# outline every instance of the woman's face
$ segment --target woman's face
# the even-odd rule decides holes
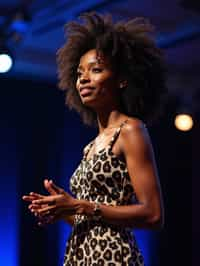
[[[112,69],[109,59],[102,55],[97,58],[97,54],[95,49],[90,50],[83,55],[80,60],[80,63],[77,70],[77,77],[76,87],[79,93],[82,103],[90,107],[94,108],[99,108],[106,107],[105,104],[116,104],[117,98],[117,88],[119,87],[119,83]]]

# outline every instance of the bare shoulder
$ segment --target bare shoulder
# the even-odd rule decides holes
[[[135,149],[136,151],[143,149],[151,143],[147,128],[145,124],[142,120],[135,118],[129,118],[127,122],[123,127],[121,131],[120,145],[123,152]]]
[[[124,137],[126,137],[131,134],[131,136],[134,132],[136,134],[139,133],[143,133],[147,131],[147,129],[145,123],[141,120],[137,118],[129,118],[125,124],[121,133]]]

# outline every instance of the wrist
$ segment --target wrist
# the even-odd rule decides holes
[[[78,214],[85,215],[89,217],[93,216],[93,213],[95,205],[94,203],[86,200],[78,200],[77,204],[76,205],[76,214]]]
[[[91,202],[86,200],[82,200],[84,201],[81,201],[79,212],[81,212],[81,214],[85,215],[90,219],[97,221],[101,220],[102,216],[102,209],[101,211],[102,204],[101,204],[97,202]]]

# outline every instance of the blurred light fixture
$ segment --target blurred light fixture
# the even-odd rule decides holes
[[[4,73],[9,72],[13,65],[13,58],[11,54],[7,48],[1,48],[0,51],[0,73]]]
[[[181,131],[187,131],[191,130],[194,124],[194,122],[191,114],[187,113],[180,113],[176,115],[175,120],[174,122],[177,129]]]

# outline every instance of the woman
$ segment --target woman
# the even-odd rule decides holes
[[[85,23],[72,22],[67,25],[68,35],[68,41],[58,52],[58,64],[59,68],[60,88],[66,91],[66,102],[69,107],[75,109],[82,117],[86,124],[98,126],[99,135],[84,148],[82,161],[70,179],[70,189],[74,196],[72,196],[57,186],[50,180],[45,180],[44,185],[48,192],[48,196],[32,193],[22,198],[30,202],[29,209],[38,217],[40,226],[63,219],[72,225],[73,229],[67,245],[64,261],[64,265],[144,265],[144,260],[137,246],[132,230],[134,228],[161,228],[163,224],[163,207],[161,191],[151,142],[146,125],[156,117],[166,90],[165,85],[164,70],[161,52],[156,46],[150,35],[153,27],[143,18],[138,18],[125,22],[113,23],[110,16],[101,16],[94,13],[88,13],[83,16]]]

